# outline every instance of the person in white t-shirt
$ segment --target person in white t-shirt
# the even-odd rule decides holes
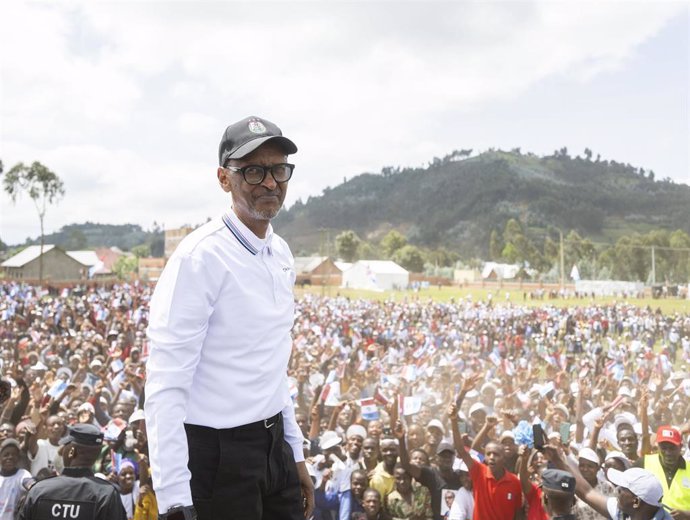
[[[31,464],[30,471],[33,476],[37,476],[40,471],[45,468],[52,474],[60,474],[63,468],[64,468],[62,458],[58,453],[60,439],[65,435],[65,427],[63,419],[56,415],[51,415],[46,422],[46,426],[48,434],[47,438],[39,439],[36,432],[32,430],[28,445],[28,457]]]
[[[20,455],[20,447],[19,442],[14,439],[6,439],[0,446],[0,520],[13,520],[15,516],[15,511],[20,500],[25,490],[24,484],[32,478],[30,473],[26,470],[18,467]]]

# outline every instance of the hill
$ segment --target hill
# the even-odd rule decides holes
[[[548,230],[576,231],[592,240],[613,242],[622,235],[658,229],[690,231],[690,187],[667,179],[656,181],[652,172],[626,164],[593,158],[588,149],[583,157],[570,157],[565,147],[548,156],[491,150],[469,158],[470,151],[455,151],[442,159],[436,158],[425,168],[384,168],[380,174],[364,173],[282,212],[276,220],[275,227],[288,241],[296,254],[318,251],[323,237],[322,229],[328,229],[331,240],[339,231],[351,229],[366,240],[377,241],[393,228],[406,235],[410,243],[432,249],[441,247],[458,252],[464,257],[487,257],[491,230],[502,231],[507,221],[513,217],[523,224],[533,238],[542,240]]]
[[[45,243],[58,245],[66,250],[75,250],[92,249],[102,247],[117,247],[124,251],[130,251],[133,247],[141,245],[148,245],[153,256],[163,256],[164,248],[164,232],[156,227],[150,231],[145,231],[139,225],[133,224],[113,225],[87,222],[82,224],[72,224],[64,226],[58,231],[45,236]],[[27,239],[23,246],[40,244],[40,237],[33,239]]]

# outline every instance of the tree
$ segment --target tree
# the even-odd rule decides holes
[[[406,245],[407,245],[407,241],[406,237],[397,231],[393,230],[386,234],[381,241],[381,247],[386,258],[391,258],[395,253],[397,251]]]
[[[496,229],[492,229],[490,237],[489,252],[489,256],[491,260],[496,261],[500,260],[502,255],[504,244],[500,234]]]
[[[591,149],[585,147],[584,154],[587,161],[591,161],[592,155],[593,155]]]
[[[149,244],[139,244],[141,245],[134,246],[131,250],[132,254],[137,258],[145,258],[151,256],[151,248]]]
[[[354,231],[350,230],[346,230],[336,236],[336,249],[339,256],[346,262],[352,262],[356,260],[358,256],[358,251],[361,241]]]
[[[124,255],[119,257],[113,266],[113,271],[119,279],[123,280],[127,280],[130,278],[131,274],[136,272],[138,268],[138,258],[133,255]]]
[[[424,258],[421,251],[415,246],[411,245],[407,245],[395,252],[393,259],[394,261],[406,269],[413,272],[422,272],[424,268]]]
[[[44,235],[44,219],[48,204],[56,203],[65,194],[64,185],[61,179],[53,172],[36,160],[31,166],[27,166],[20,162],[8,171],[4,179],[4,188],[14,203],[21,192],[26,192],[33,201],[39,216],[41,234],[39,264],[39,284],[43,279],[43,259]]]

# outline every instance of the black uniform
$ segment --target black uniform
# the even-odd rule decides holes
[[[18,520],[51,520],[55,519],[70,520],[127,520],[126,513],[117,490],[114,485],[109,482],[94,476],[90,468],[76,468],[68,467],[63,470],[62,475],[37,482],[29,491],[18,515]]]

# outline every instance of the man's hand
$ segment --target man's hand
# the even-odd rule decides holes
[[[690,511],[686,510],[682,510],[672,509],[670,512],[671,517],[675,520],[690,520]]]
[[[302,493],[305,518],[309,519],[312,515],[315,504],[313,483],[306,467],[306,463],[303,461],[296,463]]]
[[[461,391],[462,393],[466,394],[475,388],[479,382],[483,379],[483,375],[480,373],[476,373],[471,375],[464,379],[462,384]]]

